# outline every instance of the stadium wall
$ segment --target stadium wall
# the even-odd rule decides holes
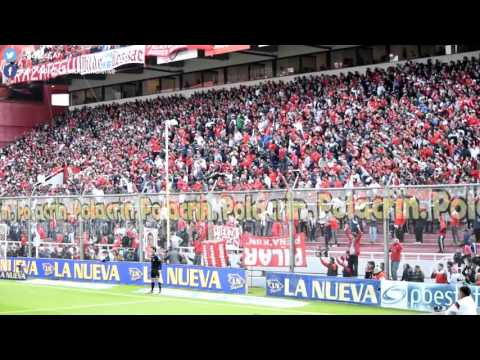
[[[66,86],[58,86],[53,87],[45,84],[43,87],[43,102],[32,102],[12,101],[6,100],[0,101],[0,147],[5,146],[23,135],[31,129],[41,124],[49,122],[56,115],[64,111],[66,108],[51,106],[51,94],[56,93],[65,93],[68,91]]]
[[[235,88],[242,86],[252,86],[271,81],[276,82],[282,81],[287,82],[299,77],[306,77],[324,75],[339,75],[340,73],[357,72],[361,74],[365,73],[367,69],[371,69],[378,68],[383,69],[400,64],[404,64],[410,61],[417,63],[425,63],[430,59],[433,61],[438,60],[442,62],[447,62],[460,60],[466,57],[480,57],[480,51],[469,52],[447,55],[414,59],[396,62],[392,62],[373,64],[362,66],[321,71],[320,72],[306,73],[287,76],[245,82],[220,85],[207,88],[194,89],[175,91],[164,93],[144,96],[127,98],[118,100],[106,101],[95,103],[72,106],[68,109],[73,110],[85,107],[93,107],[115,103],[119,104],[123,103],[154,99],[160,97],[166,97],[176,95],[181,95],[189,97],[196,93],[206,92],[211,90],[215,90]],[[104,86],[110,84],[102,82],[102,84],[96,84],[96,86]],[[70,92],[78,89],[70,87]],[[137,75],[134,80],[142,79]]]

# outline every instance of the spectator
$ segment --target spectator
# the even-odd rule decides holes
[[[435,279],[435,283],[440,284],[444,284],[448,283],[447,276],[447,274],[442,263],[439,263],[437,266],[437,270],[434,270],[432,273],[431,278],[434,279]]]
[[[445,247],[444,242],[446,234],[447,228],[445,220],[443,216],[440,216],[440,221],[439,219],[440,224],[439,235],[438,239],[439,253],[444,253],[445,251]]]
[[[453,261],[459,268],[463,264],[463,260],[464,254],[463,255],[464,247],[465,246],[459,245],[456,251],[453,256]]]
[[[473,231],[475,238],[475,242],[478,243],[480,242],[480,217],[478,214],[475,218],[475,220],[473,226]]]
[[[401,259],[401,255],[403,248],[399,241],[399,239],[395,239],[393,244],[391,245],[390,249],[391,271],[391,276],[392,280],[397,280],[397,275],[399,264]]]
[[[410,281],[415,282],[424,282],[424,275],[419,265],[415,265],[414,271],[410,279]]]
[[[402,275],[401,281],[412,281],[414,274],[410,265],[408,264],[404,264],[404,267]]]
[[[414,228],[416,243],[423,243],[423,235],[425,227],[425,219],[423,219],[420,215],[419,219],[415,220],[414,227]]]
[[[349,260],[352,270],[352,276],[358,276],[358,258],[360,254],[360,246],[362,234],[359,227],[358,222],[354,219],[352,226],[353,232],[347,224],[345,231],[349,241],[348,245],[349,251]]]
[[[384,271],[379,267],[381,266],[377,266],[374,268],[373,275],[373,279],[378,280],[385,280],[385,276]]]
[[[470,230],[467,228],[464,229],[463,238],[463,243],[465,244],[469,244],[471,243],[471,239],[472,235]]]
[[[459,290],[459,297],[457,301],[448,309],[445,312],[446,315],[477,315],[477,311],[475,302],[472,297],[470,288],[467,286],[462,286]]]
[[[169,264],[179,264],[182,262],[182,258],[179,252],[178,248],[170,248],[165,258],[165,262]]]
[[[478,267],[477,272],[475,279],[475,284],[476,286],[480,286],[480,267]]]
[[[327,276],[337,276],[338,274],[338,267],[336,263],[335,264],[335,259],[334,257],[330,257],[329,256],[328,261],[326,257],[320,257],[320,260],[323,266],[324,265],[327,269]]]
[[[353,272],[350,260],[349,261],[350,255],[348,251],[347,251],[345,256],[339,257],[337,257],[336,261],[338,265],[343,267],[342,274],[343,277],[351,277],[353,276]]]
[[[476,282],[476,279],[475,266],[468,258],[464,258],[464,264],[463,264],[461,273],[467,283],[472,284]]]
[[[314,217],[312,212],[309,212],[307,222],[307,235],[310,242],[315,242],[316,240],[316,221]],[[329,239],[325,238],[326,248],[328,251],[328,240]]]
[[[365,279],[372,279],[373,277],[373,272],[375,268],[375,262],[373,261],[368,261],[365,273]]]
[[[449,271],[448,272],[448,278],[447,280],[449,284],[456,285],[461,283],[465,280],[464,279],[462,275],[458,270],[458,268],[456,265],[452,265]]]
[[[460,225],[460,221],[458,215],[459,214],[455,211],[453,211],[451,215],[451,222],[450,220],[451,226],[452,236],[454,245],[456,245],[460,242],[458,234],[458,229]]]
[[[334,246],[336,246],[338,245],[337,234],[339,228],[339,224],[337,219],[336,218],[333,214],[331,214],[329,220],[331,231],[332,238],[334,242]]]
[[[195,253],[194,260],[194,265],[201,265],[202,257],[202,251],[203,253],[201,241],[198,239],[196,239],[193,244],[194,248],[194,255]]]
[[[377,220],[374,214],[372,213],[370,214],[369,225],[369,239],[371,244],[375,243],[377,238]]]

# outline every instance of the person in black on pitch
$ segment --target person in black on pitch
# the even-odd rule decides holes
[[[160,258],[155,247],[152,248],[153,254],[151,260],[151,293],[153,293],[156,281],[158,284],[159,289],[159,293],[161,293],[161,284],[159,279],[160,275],[160,272],[162,268],[162,263]]]

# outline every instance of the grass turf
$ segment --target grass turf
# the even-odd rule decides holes
[[[393,315],[420,314],[416,312],[372,307],[361,305],[355,305],[313,301],[309,301],[305,306],[293,308],[276,308],[250,304],[246,305],[221,301],[215,301],[190,298],[181,298],[163,295],[155,295],[138,293],[139,286],[120,285],[109,289],[96,290],[32,284],[12,281],[0,281],[0,315],[147,315],[153,314],[158,315],[320,315],[324,314],[341,315]],[[265,289],[253,288],[249,290],[249,296],[265,296]]]

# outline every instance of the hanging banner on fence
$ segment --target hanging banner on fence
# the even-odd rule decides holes
[[[202,241],[202,255],[206,266],[221,267],[228,267],[228,253],[226,247],[226,241]]]
[[[342,278],[301,274],[267,272],[266,276],[267,296],[289,297],[316,300],[341,302],[357,304],[362,304],[380,306],[380,281],[351,278]]]
[[[458,299],[458,286],[446,284],[407,282],[395,281],[388,281],[386,280],[381,282],[381,307],[433,312],[435,306],[441,307],[444,311]],[[470,286],[472,292],[472,296],[479,310],[480,310],[480,287],[476,286]]]
[[[213,225],[213,233],[214,241],[226,241],[227,250],[238,250],[240,247],[240,235],[241,231],[239,227],[229,226],[224,225],[218,226],[220,225]]]
[[[143,285],[150,282],[150,263],[128,262],[105,262],[56,259],[12,258],[0,259],[0,271],[13,271],[20,266],[24,266],[24,271],[27,277],[74,281],[82,281],[136,285]],[[160,276],[160,280],[165,287],[197,289],[216,292],[246,294],[246,271],[242,269],[204,267],[198,266],[169,264],[163,266]]]
[[[144,228],[144,252],[147,259],[150,259],[153,254],[152,247],[157,247],[158,245],[158,229],[154,228]]]
[[[19,68],[14,78],[3,78],[3,83],[12,84],[37,81],[46,81],[62,75],[74,74],[78,72],[79,56],[75,57],[70,57],[63,60],[41,64],[25,68]]]
[[[255,236],[248,233],[243,233],[241,242],[244,249],[243,264],[247,266],[278,267],[286,267],[290,265],[290,240],[288,236],[280,237],[269,237]],[[295,238],[295,266],[302,267],[307,266],[306,260],[305,243],[305,237],[304,233],[298,233]]]
[[[79,56],[78,72],[82,75],[106,72],[127,64],[145,64],[145,45],[134,45],[132,46],[124,47],[106,51]]]

